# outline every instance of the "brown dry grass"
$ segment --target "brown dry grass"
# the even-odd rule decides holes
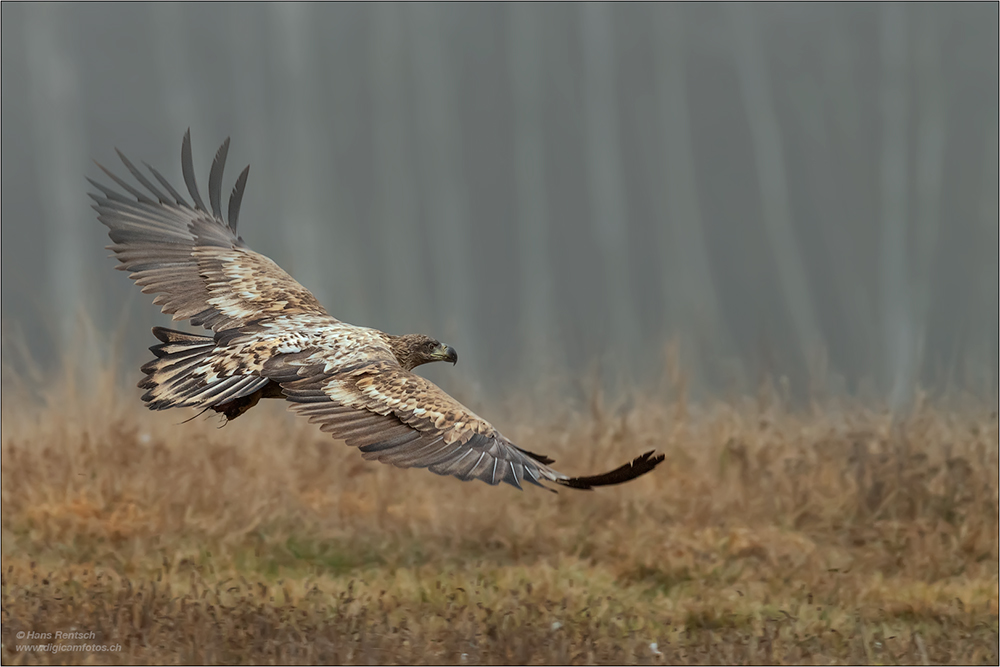
[[[532,450],[550,453],[572,474],[600,470],[654,446],[668,455],[658,471],[632,484],[586,493],[496,488],[373,464],[270,403],[218,431],[213,420],[177,425],[188,413],[145,413],[132,392],[118,392],[107,378],[84,391],[65,388],[38,408],[9,395],[4,402],[2,445],[3,663],[521,663],[996,663],[998,659],[998,430],[996,412],[975,402],[948,408],[924,405],[895,426],[885,414],[860,406],[831,405],[792,413],[773,400],[693,408],[676,401],[636,400],[627,411],[594,400],[584,412],[561,409],[502,430]],[[57,653],[19,649],[18,632],[94,631],[93,644],[122,647],[116,652]]]

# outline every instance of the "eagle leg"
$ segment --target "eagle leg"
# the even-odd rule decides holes
[[[259,390],[251,394],[237,398],[231,400],[211,407],[215,411],[224,415],[228,421],[232,421],[246,412],[257,404],[261,398],[285,398],[278,383],[270,382]]]
[[[210,406],[213,410],[224,415],[228,421],[232,421],[243,414],[258,403],[264,390],[262,389],[249,395],[240,397],[218,405]]]

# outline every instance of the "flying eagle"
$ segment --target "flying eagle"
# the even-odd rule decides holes
[[[551,468],[552,459],[517,447],[491,425],[429,381],[413,373],[414,367],[434,361],[458,362],[455,349],[420,333],[398,336],[342,322],[331,316],[309,291],[267,257],[251,250],[236,231],[249,166],[237,177],[224,219],[222,208],[222,177],[230,139],[217,150],[208,178],[208,208],[198,191],[188,130],[182,142],[181,165],[191,204],[158,172],[146,164],[158,187],[118,150],[121,161],[146,193],[97,164],[129,196],[88,178],[101,194],[91,193],[100,222],[108,227],[114,255],[144,293],[157,293],[154,302],[174,318],[210,329],[214,335],[198,335],[155,326],[152,333],[161,343],[150,348],[156,358],[142,366],[142,400],[153,410],[181,407],[211,409],[233,420],[257,404],[261,398],[283,398],[291,402],[290,409],[321,425],[321,430],[360,449],[364,457],[403,467],[420,467],[464,480],[478,479],[494,485],[502,481],[520,488],[523,480],[538,485],[543,480],[578,489],[617,484],[645,475],[665,458],[650,451],[609,473],[572,478]]]

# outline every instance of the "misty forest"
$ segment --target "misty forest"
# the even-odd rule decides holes
[[[240,7],[152,4],[145,6],[6,5],[3,10],[3,331],[6,362],[51,366],[65,354],[112,350],[128,362],[142,360],[150,326],[168,322],[105,256],[106,235],[89,206],[85,177],[99,174],[92,159],[118,170],[114,147],[178,180],[180,138],[191,127],[198,178],[205,178],[216,147],[231,135],[229,189],[238,167],[252,165],[240,231],[249,244],[289,271],[340,319],[393,332],[426,331],[459,349],[463,363],[445,375],[486,396],[536,384],[543,374],[574,378],[596,371],[615,386],[659,379],[669,357],[694,396],[751,391],[765,378],[781,379],[790,395],[857,393],[904,406],[916,387],[991,393],[997,384],[998,134],[997,6],[988,4],[706,5],[256,5]]]

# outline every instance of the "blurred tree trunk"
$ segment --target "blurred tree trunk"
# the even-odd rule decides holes
[[[88,164],[79,87],[80,77],[74,55],[63,37],[57,6],[48,4],[31,5],[25,13],[25,66],[28,73],[33,160],[41,208],[45,219],[34,223],[45,230],[47,262],[41,273],[47,276],[49,308],[44,309],[52,319],[48,324],[55,336],[54,343],[63,351],[87,349],[81,339],[80,316],[88,313],[91,306],[88,290],[89,280],[83,264],[83,248],[88,245],[94,231],[91,212],[83,203],[81,168]],[[7,219],[8,226],[15,221]]]
[[[632,351],[639,349],[640,335],[630,275],[629,256],[629,222],[623,176],[617,105],[616,72],[611,8],[607,3],[593,2],[580,5],[582,36],[584,96],[588,179],[588,187],[592,205],[590,220],[604,264],[603,298],[609,323],[610,340],[606,342],[606,355],[621,369],[628,369],[627,362],[637,360]]]
[[[478,314],[475,300],[477,276],[483,272],[488,276],[507,268],[483,266],[475,264],[476,251],[471,242],[469,211],[463,179],[460,145],[461,125],[456,105],[455,79],[445,53],[443,22],[447,10],[435,4],[406,4],[411,26],[416,105],[416,129],[425,198],[422,202],[427,235],[426,244],[432,260],[433,299],[440,317],[445,324],[445,331],[441,337],[460,351],[468,377],[479,377],[478,369],[502,362],[496,359],[479,358],[488,351],[479,345],[475,324]]]
[[[746,110],[756,164],[756,171],[759,182],[764,226],[778,275],[782,293],[790,315],[802,361],[808,366],[825,348],[814,305],[811,299],[808,279],[794,232],[780,130],[775,112],[770,79],[754,16],[758,8],[738,3],[729,5],[735,59]]]
[[[321,198],[326,204],[322,217],[336,219],[336,185],[328,182],[321,185],[316,156],[316,137],[311,136],[309,128],[317,126],[320,121],[314,114],[314,105],[308,96],[320,74],[310,50],[313,7],[307,4],[288,3],[268,5],[272,25],[278,36],[277,43],[275,89],[272,93],[278,102],[276,117],[278,142],[275,153],[280,167],[286,174],[279,192],[280,209],[284,218],[294,216],[297,224],[285,226],[289,250],[289,272],[312,292],[332,312],[336,313],[339,304],[328,301],[327,281],[333,280],[335,276],[350,280],[343,272],[343,265],[336,261],[326,265],[322,260],[327,250],[340,260],[344,248],[324,248],[321,215],[316,207]]]
[[[882,140],[880,167],[882,225],[880,239],[880,299],[884,337],[885,381],[890,408],[895,411],[903,410],[910,402],[916,380],[915,369],[919,343],[915,334],[912,299],[907,270],[907,170],[908,150],[907,29],[906,4],[880,4],[880,27]]]
[[[654,33],[663,35],[653,41],[656,103],[660,121],[662,143],[658,144],[664,164],[661,205],[664,214],[659,224],[662,265],[663,292],[666,298],[665,308],[668,335],[679,340],[679,359],[692,389],[697,392],[707,389],[706,372],[715,359],[731,356],[732,351],[721,313],[702,227],[686,82],[684,5],[665,3],[652,5]]]
[[[987,120],[984,134],[980,208],[980,223],[975,231],[975,238],[983,239],[975,260],[980,269],[973,274],[976,278],[976,287],[970,291],[969,302],[980,306],[972,306],[970,319],[973,330],[965,360],[966,368],[965,379],[969,389],[981,395],[996,398],[998,389],[996,372],[1000,361],[1000,319],[997,314],[1000,309],[1000,284],[998,280],[998,267],[1000,263],[997,249],[1000,244],[1000,202],[997,195],[997,185],[1000,180],[1000,162],[998,152],[1000,134],[995,118]]]
[[[859,236],[865,228],[874,228],[878,219],[864,206],[866,172],[858,167],[865,163],[868,148],[861,121],[863,100],[858,84],[857,50],[852,43],[849,27],[840,15],[833,15],[829,23],[828,34],[823,46],[823,93],[804,120],[816,119],[818,150],[829,166],[827,187],[831,188],[830,197],[835,213],[820,229],[823,243],[834,267],[831,276],[843,316],[843,329],[850,334],[842,343],[845,362],[839,370],[851,377],[858,377],[876,365],[879,336],[876,310],[866,277],[868,269]],[[836,334],[828,332],[830,339]]]
[[[552,271],[553,265],[550,248],[544,147],[545,143],[542,108],[543,89],[542,82],[544,59],[542,55],[542,14],[536,5],[521,3],[512,3],[506,6],[509,18],[508,64],[514,108],[514,158],[518,244],[518,253],[520,261],[520,306],[521,362],[526,371],[539,369],[546,374],[561,365],[560,351],[554,344]]]
[[[366,302],[359,241],[354,231],[356,221],[344,220],[341,215],[341,200],[333,162],[335,154],[331,131],[324,131],[318,138],[315,133],[331,121],[322,115],[323,106],[318,83],[324,76],[316,51],[314,37],[317,30],[314,21],[315,6],[309,4],[284,3],[267,6],[278,34],[276,64],[272,97],[275,103],[277,169],[291,174],[278,181],[284,185],[279,191],[282,220],[273,222],[283,225],[292,236],[286,241],[290,251],[290,273],[315,294],[318,300],[335,316],[348,320],[365,316]],[[288,218],[295,218],[295,224],[288,224]]]
[[[372,19],[373,33],[370,41],[371,59],[370,89],[372,93],[374,174],[376,179],[376,201],[374,207],[374,224],[380,262],[382,306],[386,313],[385,320],[394,333],[427,330],[431,323],[421,307],[424,275],[420,265],[424,244],[420,237],[419,198],[413,178],[415,166],[407,120],[410,107],[406,84],[407,62],[408,58],[402,5],[389,3],[375,3],[368,6]]]
[[[916,120],[915,155],[913,160],[915,209],[913,217],[914,231],[911,246],[903,247],[912,251],[912,266],[908,283],[913,289],[912,322],[916,339],[911,384],[917,382],[924,361],[924,344],[929,326],[930,306],[934,282],[934,259],[937,248],[940,222],[947,120],[947,98],[943,77],[939,36],[935,14],[937,7],[932,3],[919,8],[914,14],[912,32],[915,36],[913,52],[915,70],[916,98]]]
[[[156,55],[157,75],[156,79],[169,126],[178,133],[178,137],[188,128],[192,129],[193,150],[197,156],[197,133],[208,129],[204,121],[204,116],[190,74],[196,67],[196,63],[191,62],[187,39],[188,31],[185,24],[188,17],[185,7],[176,3],[149,3],[149,9]],[[186,193],[186,188],[181,188],[180,193]],[[160,170],[169,179],[173,177]],[[180,155],[179,144],[176,155]]]

